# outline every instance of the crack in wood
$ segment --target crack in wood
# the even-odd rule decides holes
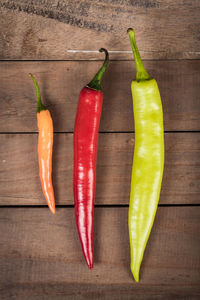
[[[52,19],[57,20],[57,21],[82,28],[90,29],[103,32],[110,32],[114,30],[113,25],[102,23],[96,22],[88,19],[90,16],[89,9],[90,11],[91,6],[97,6],[99,3],[101,6],[101,10],[103,11],[108,9],[108,5],[112,4],[112,17],[117,17],[119,12],[130,12],[130,7],[147,8],[159,8],[161,4],[157,1],[143,0],[122,0],[99,1],[86,2],[78,1],[65,1],[61,0],[57,1],[51,1],[41,0],[43,1],[36,0],[32,1],[16,0],[18,1],[10,0],[0,2],[0,7],[12,10],[15,10],[29,14],[33,14]],[[117,15],[113,15],[114,11]]]
[[[74,10],[68,7],[69,14],[63,11],[68,6],[62,6],[58,1],[58,5],[54,8],[50,6],[51,7],[43,7],[35,5],[31,2],[32,4],[18,3],[15,2],[17,1],[5,1],[0,3],[0,8],[4,8],[12,10],[16,10],[20,12],[24,12],[28,14],[33,14],[41,16],[47,18],[56,20],[60,22],[79,27],[81,28],[90,29],[102,32],[109,32],[113,31],[113,25],[109,25],[104,23],[98,23],[74,16],[71,14],[79,13],[81,17],[86,17],[87,15],[86,11],[88,10],[83,9],[82,5],[78,8]],[[20,1],[18,0],[18,2],[22,2]]]
[[[120,5],[124,7],[134,7],[151,8],[158,8],[160,7],[160,3],[159,1],[143,0],[107,0],[105,3],[105,0],[92,0],[93,4],[94,2],[98,4],[100,4],[99,3],[116,5]]]

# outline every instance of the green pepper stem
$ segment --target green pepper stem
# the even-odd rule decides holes
[[[40,91],[39,86],[36,80],[32,74],[30,72],[29,74],[33,81],[35,87],[37,99],[37,112],[40,113],[40,111],[45,110],[46,110],[45,106],[42,104],[41,99]]]
[[[139,51],[137,47],[137,45],[135,39],[135,33],[133,29],[131,28],[130,27],[127,31],[129,35],[130,42],[131,44],[134,57],[136,66],[137,73],[136,74],[136,80],[139,81],[143,81],[151,79],[150,75],[147,72],[144,67]]]
[[[101,89],[101,85],[100,83],[103,75],[106,70],[107,66],[109,62],[109,54],[107,50],[103,48],[99,49],[99,52],[104,52],[105,54],[105,59],[103,64],[99,71],[98,71],[92,80],[87,86],[90,88],[97,90],[103,90]]]

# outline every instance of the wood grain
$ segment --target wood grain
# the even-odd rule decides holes
[[[1,0],[0,5],[0,31],[1,35],[0,54],[0,59],[57,59],[92,59],[97,57],[97,54],[89,53],[68,53],[66,49],[93,50],[97,50],[103,46],[109,50],[126,51],[130,51],[130,43],[126,32],[128,28],[134,26],[137,36],[138,45],[143,57],[150,59],[200,58],[200,54],[199,50],[200,46],[199,35],[200,21],[199,16],[200,2],[195,0],[186,1],[182,0],[177,1],[169,0],[162,1],[156,0],[113,0],[105,1],[99,0],[91,1],[53,0],[49,1],[29,0]],[[129,59],[132,54],[122,53],[113,53],[112,59]]]
[[[50,110],[53,117],[55,132],[72,132],[73,130],[79,93],[82,87],[89,82],[102,63],[100,62],[1,62],[0,84],[0,97],[1,101],[0,110],[0,132],[37,132],[36,115],[36,98],[34,88],[31,80],[28,75],[29,71],[35,74],[40,86],[43,99],[45,103]],[[159,86],[163,104],[164,116],[164,126],[166,131],[181,131],[200,130],[200,107],[199,103],[200,87],[200,61],[186,61],[146,61],[145,65],[151,75],[157,79]],[[134,125],[132,107],[132,99],[130,85],[135,76],[134,62],[126,62],[111,62],[103,80],[104,99],[102,116],[101,120],[100,131],[130,131],[134,130]]]
[[[129,214],[127,208],[95,208],[94,248],[94,269],[90,272],[84,261],[76,230],[73,208],[59,208],[55,216],[51,215],[47,208],[0,208],[0,228],[1,233],[0,246],[0,275],[1,295],[2,299],[86,299],[144,299],[197,299],[200,295],[199,277],[200,259],[200,238],[199,234],[200,226],[199,220],[200,214],[200,209],[195,207],[163,207],[158,209],[153,229],[147,247],[142,265],[139,284],[135,283],[129,269],[129,244],[127,219]]]
[[[24,134],[8,135],[0,134],[0,205],[45,205],[46,203],[42,193],[38,174],[37,151],[37,134]],[[165,135],[165,149],[166,147],[164,176],[160,202],[162,204],[200,204],[200,164],[199,160],[200,146],[200,133],[170,133]],[[98,151],[97,173],[96,204],[129,204],[129,198],[133,152],[134,146],[134,134],[113,134],[100,134],[99,138]],[[69,205],[73,204],[72,176],[73,166],[73,138],[72,134],[55,134],[54,143],[53,180],[55,191],[56,205],[65,204]]]
[[[81,300],[85,299],[120,300],[200,300],[200,206],[200,75],[200,17],[200,0],[164,0],[85,0],[0,0],[0,7],[0,207],[0,300]],[[129,40],[126,30],[134,25],[138,45],[147,70],[158,82],[163,103],[166,157],[160,204],[142,265],[139,284],[134,283],[129,266],[130,262],[128,225],[128,207],[134,142],[134,125],[130,85],[135,76],[135,69]],[[103,80],[104,100],[99,136],[94,227],[94,242],[95,266],[91,272],[87,267],[82,254],[75,223],[73,204],[72,179],[73,159],[73,129],[79,93],[82,87],[89,82],[102,63],[103,57],[97,50],[102,47],[109,49],[111,62]],[[37,151],[36,99],[33,85],[28,75],[29,71],[35,75],[40,85],[43,100],[53,117],[55,131],[53,165],[53,178],[56,200],[56,216],[51,215],[47,207],[42,193],[38,174]]]

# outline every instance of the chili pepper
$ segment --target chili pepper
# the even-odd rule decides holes
[[[75,212],[77,228],[81,244],[85,259],[90,269],[93,267],[93,226],[94,204],[96,180],[96,163],[97,151],[98,131],[102,108],[103,96],[100,82],[109,62],[109,56],[106,49],[101,48],[99,52],[105,52],[105,60],[103,65],[94,77],[92,81],[81,90],[78,104],[74,129],[74,165],[73,182],[74,196]]]
[[[156,81],[149,76],[143,65],[135,40],[135,35],[134,30],[130,28],[128,32],[135,60],[137,73],[136,80],[132,81],[131,88],[132,92],[134,116],[135,128],[135,142],[133,163],[131,184],[131,188],[129,210],[129,231],[131,255],[131,271],[136,281],[139,281],[139,275],[140,267],[146,246],[153,224],[159,199],[163,173],[164,163],[164,138],[162,105],[159,90]]]
[[[40,90],[37,82],[32,74],[29,74],[33,81],[35,87],[37,99],[37,121],[39,133],[38,138],[38,155],[39,167],[40,179],[44,196],[50,209],[53,214],[55,214],[55,205],[54,192],[52,182],[52,163],[53,141],[53,124],[52,119],[50,113],[41,102]]]

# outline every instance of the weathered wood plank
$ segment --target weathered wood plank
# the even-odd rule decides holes
[[[41,284],[38,281],[37,284],[26,284],[26,283],[18,285],[10,284],[12,285],[6,284],[7,291],[3,290],[4,299],[7,300],[12,299],[12,295],[15,295],[13,299],[20,300],[27,300],[27,294],[29,300],[64,300],[68,299],[73,300],[85,300],[86,298],[91,300],[95,299],[106,300],[151,300],[153,299],[158,300],[162,299],[163,300],[199,300],[199,292],[198,288],[193,290],[190,286],[178,287],[173,285],[173,289],[170,285],[159,286],[154,285],[153,287],[149,286],[137,286],[129,284],[129,285],[124,284],[124,285],[119,284],[95,285],[66,283],[59,283]]]
[[[59,208],[53,217],[46,208],[0,208],[0,229],[1,233],[0,246],[0,275],[1,295],[2,299],[126,299],[199,299],[200,293],[199,279],[200,259],[200,238],[199,234],[200,226],[199,220],[200,214],[199,207],[163,207],[158,209],[156,219],[144,257],[141,270],[141,279],[139,283],[135,283],[129,269],[129,261],[128,214],[128,208],[95,208],[94,246],[94,269],[90,272],[84,261],[76,230],[73,208]]]
[[[200,2],[195,0],[186,1],[182,0],[177,1],[169,0],[162,1],[156,0],[134,0],[84,1],[52,0],[48,1],[28,0],[1,0],[0,5],[0,31],[1,35],[0,52],[0,59],[72,59],[76,58],[89,59],[94,58],[94,54],[78,53],[68,53],[66,49],[93,50],[97,50],[103,46],[110,50],[125,51],[131,50],[128,37],[126,32],[128,28],[134,26],[137,34],[138,45],[144,58],[152,59],[196,58],[200,58],[199,47],[200,49],[199,33],[200,23],[199,16]],[[116,53],[111,56],[115,59],[130,58],[132,54],[122,53]]]
[[[42,194],[38,173],[37,152],[37,135],[21,134],[13,135],[9,135],[0,134],[0,205],[45,205],[46,203]],[[160,203],[165,204],[195,204],[200,203],[200,164],[199,160],[200,146],[200,133],[169,133],[165,135],[165,145],[166,149],[164,177],[163,182]],[[96,204],[128,204],[129,200],[131,173],[134,142],[134,134],[99,134],[97,173]],[[73,204],[72,176],[73,166],[73,134],[55,134],[54,145],[53,176],[53,181],[55,190],[56,204]]]
[[[73,131],[75,117],[79,93],[81,88],[90,81],[100,66],[102,62],[1,62],[0,85],[0,97],[1,101],[0,110],[0,132],[30,132],[37,131],[36,116],[36,98],[33,84],[27,73],[32,72],[38,80],[43,98],[52,114],[54,122],[54,127],[56,132],[64,132]],[[157,79],[160,89],[163,104],[164,114],[164,129],[170,131],[177,130],[181,131],[200,130],[200,107],[199,103],[200,87],[200,61],[146,61],[145,64],[150,74]],[[134,125],[132,109],[132,99],[130,87],[131,82],[135,77],[134,62],[111,62],[103,80],[104,96],[103,110],[101,120],[100,131],[129,131],[134,129]]]

